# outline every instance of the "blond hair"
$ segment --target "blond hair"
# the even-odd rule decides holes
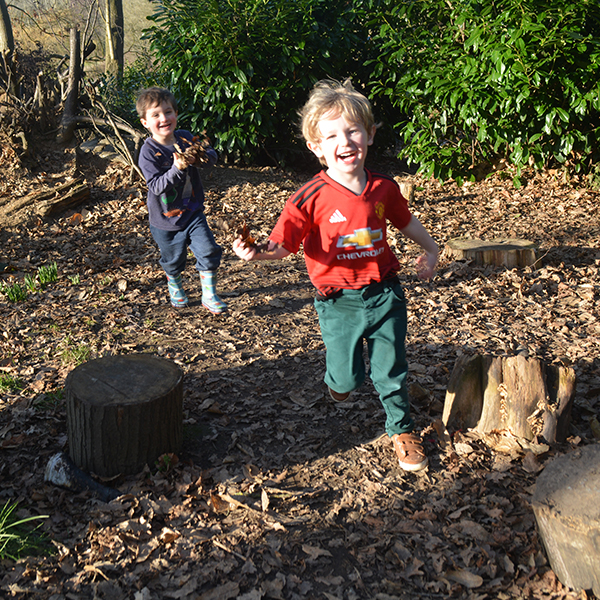
[[[170,104],[175,112],[177,112],[177,102],[174,95],[169,90],[158,87],[149,87],[138,92],[136,102],[136,110],[140,119],[145,119],[147,110],[154,107],[159,106],[164,102],[166,102]]]
[[[299,113],[301,124],[302,135],[307,142],[318,143],[322,137],[318,123],[328,115],[335,117],[342,116],[349,122],[362,124],[369,133],[375,124],[371,104],[365,96],[354,89],[350,79],[346,79],[343,83],[331,79],[318,81],[312,90],[308,100]]]

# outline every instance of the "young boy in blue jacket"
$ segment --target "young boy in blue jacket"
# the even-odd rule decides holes
[[[221,262],[222,250],[215,240],[204,213],[204,193],[198,166],[211,167],[217,162],[217,152],[210,146],[191,156],[185,150],[193,147],[196,140],[189,131],[177,129],[177,101],[169,90],[153,87],[141,91],[137,97],[136,108],[142,124],[152,136],[146,139],[140,151],[138,165],[146,180],[148,189],[147,203],[151,233],[161,252],[160,264],[166,273],[170,300],[173,307],[180,308],[188,305],[188,299],[183,288],[181,274],[185,267],[188,246],[196,257],[196,267],[200,274],[202,289],[202,305],[213,314],[225,313],[227,306],[216,293],[217,270]]]

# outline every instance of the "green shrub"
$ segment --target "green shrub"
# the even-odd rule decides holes
[[[154,86],[168,87],[170,81],[166,74],[162,74],[153,66],[151,57],[139,56],[134,63],[125,66],[122,77],[106,74],[102,75],[98,81],[96,86],[99,91],[106,106],[113,112],[135,127],[141,128],[135,107],[137,92],[142,89]]]
[[[328,76],[341,79],[354,74],[357,84],[363,79],[362,66],[367,46],[367,36],[363,30],[362,3],[343,0],[163,0],[151,19],[155,24],[147,33],[158,67],[171,77],[170,86],[180,102],[180,124],[196,133],[206,130],[217,151],[234,159],[255,159],[263,153],[277,160],[297,146],[297,111],[305,101],[314,82]]]
[[[377,97],[386,97],[399,112],[396,126],[403,144],[399,155],[417,165],[424,174],[441,179],[469,176],[476,166],[504,158],[514,165],[517,178],[522,168],[529,164],[539,168],[554,162],[563,163],[577,171],[587,167],[598,151],[598,133],[600,110],[600,4],[595,0],[487,0],[404,2],[382,0],[373,14],[374,42],[381,51],[372,63],[371,93]]]

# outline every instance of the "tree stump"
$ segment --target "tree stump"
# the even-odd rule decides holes
[[[531,241],[519,239],[496,239],[488,241],[479,239],[457,238],[448,241],[447,246],[449,254],[456,260],[470,260],[475,264],[481,266],[488,265],[511,268],[529,266],[533,265],[537,260],[536,256],[537,246]]]
[[[594,444],[576,450],[555,459],[546,466],[538,478],[533,497],[533,508],[541,538],[551,566],[561,583],[575,590],[592,590],[596,597],[600,597],[600,444]]]
[[[104,477],[111,477],[118,474],[133,474],[139,472],[147,464],[153,464],[160,455],[167,453],[177,453],[181,447],[183,415],[183,375],[181,370],[174,362],[144,354],[133,354],[106,357],[83,363],[68,374],[65,387],[67,411],[67,422],[70,456],[76,466],[83,470]]]
[[[546,365],[540,360],[519,355],[510,357],[496,357],[480,355],[469,357],[463,355],[456,361],[447,389],[442,420],[449,429],[475,429],[483,434],[496,430],[508,430],[514,435],[531,441],[539,435],[549,443],[563,442],[567,436],[576,382],[575,371],[571,368]]]

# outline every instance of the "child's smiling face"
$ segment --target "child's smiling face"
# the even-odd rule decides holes
[[[147,109],[145,118],[141,120],[142,125],[147,129],[156,141],[164,145],[170,145],[175,143],[175,138],[174,133],[177,123],[177,113],[173,107],[169,102],[163,102],[159,105],[156,105]]]
[[[307,142],[309,149],[320,159],[324,160],[328,168],[327,172],[333,179],[342,183],[350,179],[363,176],[368,146],[374,142],[375,127],[369,132],[362,123],[351,123],[343,115],[328,113],[320,120],[318,125],[321,136],[318,142]]]

